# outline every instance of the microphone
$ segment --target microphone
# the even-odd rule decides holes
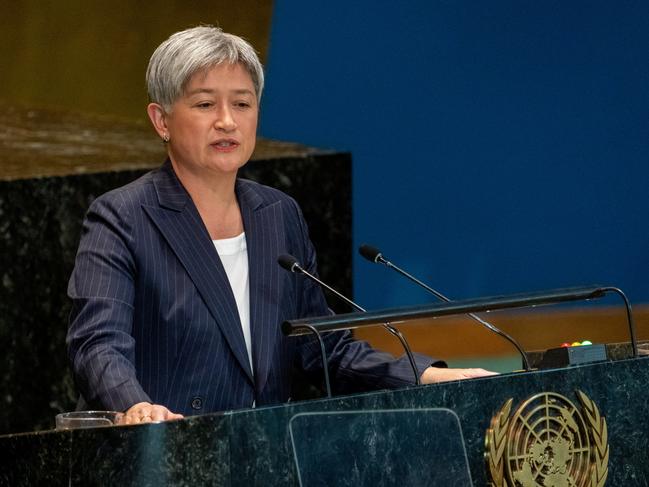
[[[442,294],[384,258],[380,250],[377,248],[367,244],[362,244],[359,248],[360,255],[371,262],[383,264],[389,268],[404,276],[438,298],[440,300],[446,302],[452,301]],[[495,326],[473,313],[467,313],[470,318],[484,326],[491,331],[504,338],[514,346],[522,357],[523,366],[526,371],[530,371],[529,361],[527,355],[515,339]]]
[[[336,296],[345,302],[357,311],[365,313],[367,311],[359,305],[348,298],[301,267],[298,261],[294,256],[287,254],[283,254],[278,257],[278,264],[284,269],[293,273],[300,273],[331,292]],[[400,331],[392,326],[388,323],[384,323],[383,327],[393,335],[399,339],[407,355],[415,377],[415,384],[420,386],[420,380],[418,371],[410,348],[405,338]]]
[[[348,298],[301,267],[297,259],[293,256],[289,254],[281,254],[277,260],[278,264],[284,269],[290,272],[303,274],[323,287],[331,292],[356,310],[362,312],[366,312],[366,310]]]

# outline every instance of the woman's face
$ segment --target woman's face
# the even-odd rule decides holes
[[[170,158],[179,169],[189,171],[198,175],[212,173],[234,173],[249,160],[255,147],[258,112],[258,104],[252,79],[246,69],[241,64],[223,64],[195,74],[188,83],[184,93],[172,106],[171,112],[164,115],[164,119],[170,140],[168,146]]]

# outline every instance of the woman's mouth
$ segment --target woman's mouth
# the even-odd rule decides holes
[[[235,140],[220,140],[211,144],[215,149],[220,152],[230,152],[236,149],[240,144]]]

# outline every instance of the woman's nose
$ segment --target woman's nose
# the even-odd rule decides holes
[[[219,109],[215,122],[215,126],[218,130],[229,131],[236,129],[236,122],[233,116],[231,109],[228,107],[223,107],[220,111]]]

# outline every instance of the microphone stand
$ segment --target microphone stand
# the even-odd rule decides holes
[[[368,311],[345,296],[301,267],[295,258],[289,255],[281,255],[278,259],[278,263],[285,269],[294,273],[298,272],[303,274],[331,292],[359,312],[365,313]],[[400,331],[392,326],[388,323],[384,323],[382,326],[398,339],[403,347],[413,370],[416,385],[420,385],[419,373],[411,350],[405,338]]]
[[[368,260],[375,263],[380,263],[397,272],[426,290],[443,302],[451,302],[451,300],[442,294],[384,258],[381,252],[371,246],[364,244],[359,249],[360,254]],[[515,347],[521,356],[524,370],[529,371],[530,369],[529,360],[526,353],[514,338],[490,323],[473,313],[468,313],[467,316],[508,341]]]

